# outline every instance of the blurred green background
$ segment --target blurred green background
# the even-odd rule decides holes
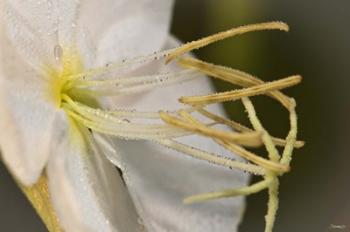
[[[243,70],[253,74],[265,80],[273,80],[295,74],[301,74],[304,78],[302,84],[285,92],[297,99],[300,131],[299,138],[308,142],[304,148],[296,151],[292,163],[292,171],[282,178],[280,192],[280,205],[275,228],[276,232],[312,231],[350,231],[350,197],[349,171],[350,155],[347,148],[350,128],[348,121],[350,114],[350,89],[350,70],[350,32],[349,28],[350,16],[350,1],[346,0],[291,1],[271,0],[176,0],[172,32],[183,41],[189,41],[233,27],[245,24],[275,20],[287,22],[292,30],[288,33],[274,31],[253,33],[226,40],[195,52],[201,59]],[[45,231],[45,229],[4,168],[0,165],[0,184],[1,188],[0,207],[0,221],[1,231]],[[259,115],[265,126],[276,136],[284,136],[288,129],[288,114],[272,100],[265,98],[253,98]],[[263,231],[267,200],[266,191],[248,197],[246,214],[240,228],[240,232]],[[248,125],[243,109],[239,103],[226,105],[231,117]],[[228,89],[231,87],[220,83],[215,83],[218,89]],[[344,229],[331,228],[331,225],[346,225]]]

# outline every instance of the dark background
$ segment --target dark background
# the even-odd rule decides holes
[[[291,28],[290,33],[276,32],[257,32],[230,39],[197,51],[197,55],[204,60],[240,69],[251,73],[265,80],[273,80],[295,74],[301,74],[304,78],[302,84],[286,91],[290,95],[296,98],[298,104],[297,111],[299,115],[299,137],[307,142],[304,148],[296,151],[292,163],[292,171],[281,178],[280,199],[280,207],[277,217],[275,232],[312,231],[350,231],[350,203],[348,199],[350,195],[349,173],[350,155],[348,151],[350,108],[349,100],[350,74],[350,29],[350,1],[346,0],[291,1],[281,0],[176,0],[172,32],[183,41],[189,41],[239,25],[275,20],[287,22]],[[0,231],[46,231],[44,227],[0,162]],[[273,101],[263,98],[253,99],[259,115],[265,126],[275,135],[284,136],[288,129],[287,114]],[[240,227],[240,232],[263,231],[267,200],[266,191],[248,197],[245,217]],[[238,103],[226,106],[231,117],[248,125],[242,106]],[[215,83],[218,89],[228,89],[231,87],[220,83]],[[346,225],[345,229],[330,228],[333,225]]]

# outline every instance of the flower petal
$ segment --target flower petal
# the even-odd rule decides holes
[[[63,133],[55,140],[59,142],[52,147],[52,155],[47,169],[49,184],[49,188],[53,203],[63,228],[67,231],[141,231],[141,226],[138,222],[137,214],[123,182],[116,168],[106,160],[103,153],[91,138],[90,133],[86,128],[81,128],[83,138],[76,134],[73,139],[70,134]]]
[[[1,3],[0,11],[2,24],[5,26],[8,37],[16,50],[25,58],[26,62],[30,64],[39,71],[42,70],[43,66],[54,64],[54,57],[53,53],[54,47],[57,43],[57,27],[58,29],[57,15],[51,1],[36,1],[6,0]]]
[[[13,90],[6,93],[8,94],[1,93],[1,105],[0,113],[1,117],[0,124],[0,145],[2,153],[2,157],[12,173],[24,184],[29,185],[35,183],[47,161],[49,154],[49,146],[51,142],[51,134],[54,126],[55,112],[49,105],[42,101],[39,96],[28,89],[21,89],[20,94],[16,88],[9,86],[5,86],[2,84],[1,88],[10,88]]]
[[[186,197],[196,194],[243,186],[247,184],[248,175],[240,171],[227,169],[210,164],[204,161],[200,161],[150,142],[132,141],[125,141],[114,139],[115,153],[108,153],[108,158],[122,169],[128,187],[140,216],[144,224],[149,231],[235,231],[240,220],[244,209],[243,198],[225,199],[193,205],[183,205],[182,200]],[[175,110],[182,106],[176,101],[179,95],[189,95],[200,92],[208,92],[212,90],[208,79],[203,77],[194,81],[157,89],[140,94],[122,97],[115,97],[109,106],[119,108],[129,108],[148,111],[163,109],[170,110]],[[191,136],[180,139],[186,144],[223,155],[236,156],[228,153],[210,140],[202,137]],[[216,106],[212,110],[216,113],[223,113],[221,107]],[[168,46],[175,46],[176,40],[170,39]]]
[[[122,158],[113,158],[119,160],[114,164],[118,164],[122,170],[128,187],[140,216],[146,228],[150,231],[186,231],[190,232],[201,231],[234,231],[240,220],[244,209],[243,198],[224,199],[216,201],[190,205],[183,205],[183,199],[192,195],[230,188],[239,187],[245,185],[247,181],[247,175],[241,172],[212,165],[203,161],[196,160],[183,154],[178,153],[155,144],[147,142],[136,142],[115,140],[115,147]],[[214,150],[209,145],[208,141],[204,139],[198,139],[189,138],[186,142],[196,145],[205,150]],[[222,150],[216,150],[216,152],[222,152]]]
[[[28,185],[34,183],[37,179],[46,163],[49,153],[49,145],[51,141],[51,136],[57,111],[49,100],[46,90],[48,89],[46,81],[23,60],[21,55],[17,52],[4,34],[3,26],[0,26],[0,44],[1,48],[0,57],[0,77],[1,81],[0,88],[0,98],[1,103],[0,112],[1,117],[0,124],[0,129],[3,133],[0,134],[0,145],[2,152],[2,157],[12,172],[19,180]]]
[[[81,39],[84,35],[83,28],[78,28],[78,22],[80,5],[80,1],[76,0],[48,0],[32,1],[10,0],[5,0],[1,5],[2,20],[5,24],[7,35],[11,42],[30,65],[38,71],[42,71],[48,66],[56,65],[55,49],[57,45],[64,47],[68,47],[69,49],[78,47],[79,49],[86,48],[85,41]],[[89,56],[92,51],[88,49],[84,49],[84,56]]]
[[[97,50],[97,56],[96,65],[104,65],[108,62],[114,62],[119,60],[149,53],[158,50],[163,46],[167,36],[170,23],[171,12],[173,0],[120,0],[116,1],[108,0],[96,1],[90,0],[84,2],[81,7],[81,11],[79,24],[86,29]]]

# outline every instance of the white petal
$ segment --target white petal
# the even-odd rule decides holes
[[[1,96],[1,105],[0,113],[1,117],[0,124],[0,129],[2,132],[0,135],[0,145],[3,159],[15,176],[22,182],[28,185],[34,183],[37,179],[46,163],[49,153],[49,145],[51,141],[51,135],[54,125],[55,111],[37,96],[26,89],[20,92],[16,89],[12,87],[12,91],[5,96]]]
[[[87,129],[84,134],[87,135],[85,142],[76,138],[72,140],[69,134],[61,134],[57,144],[52,148],[52,154],[47,171],[49,182],[49,188],[53,203],[63,228],[68,232],[83,231],[141,231],[141,226],[138,222],[137,214],[120,176],[116,168],[105,159],[104,155],[94,143]]]
[[[230,188],[241,187],[247,183],[247,175],[241,172],[219,167],[188,157],[184,155],[151,143],[143,142],[120,141],[115,140],[115,147],[122,158],[115,158],[123,171],[128,187],[138,211],[146,228],[150,231],[179,231],[183,232],[218,231],[236,231],[239,222],[241,218],[244,207],[243,198],[224,199],[211,202],[202,203],[191,205],[184,205],[182,202],[184,198],[192,195]],[[186,141],[198,145],[201,149],[208,150],[214,150],[209,145],[208,140],[204,140],[190,138]],[[216,150],[217,153],[223,150]]]
[[[56,0],[52,2],[54,2],[58,13],[58,19],[59,23],[58,30],[59,44],[63,46],[75,46],[77,41],[77,32],[78,32],[77,28],[78,18],[79,16],[80,0]]]
[[[1,48],[0,57],[0,75],[1,83],[0,87],[1,107],[1,112],[0,129],[2,132],[0,135],[0,145],[2,152],[2,157],[14,175],[25,184],[31,184],[36,181],[46,163],[49,152],[49,146],[54,123],[54,119],[57,111],[49,100],[46,90],[48,90],[46,81],[24,61],[7,39],[2,26],[0,26],[0,44]]]
[[[0,145],[3,159],[15,176],[25,184],[31,184],[35,182],[40,174],[46,162],[49,155],[49,147],[51,140],[51,134],[54,126],[55,110],[46,102],[42,98],[29,84],[22,88],[18,85],[13,86],[2,84],[1,89],[1,105],[0,113],[1,117],[0,124]],[[4,92],[3,88],[8,88]]]
[[[26,1],[16,0],[6,0],[1,3],[1,21],[4,22],[7,34],[6,35],[10,40],[15,49],[25,58],[26,62],[39,71],[42,71],[45,66],[55,65],[55,61],[54,50],[57,44],[66,47],[76,47],[80,48],[85,46],[85,41],[80,39],[83,29],[78,27],[78,22],[80,1],[76,0],[30,0]],[[84,55],[87,56],[92,51],[84,50]]]
[[[164,45],[170,24],[170,19],[173,0],[124,0],[112,1],[110,0],[96,1],[91,0],[82,5],[81,19],[81,23],[88,31],[92,38],[97,49],[97,58],[96,65],[103,65],[109,62],[114,62],[119,60],[149,53],[158,50]]]
[[[57,13],[53,5],[50,0],[36,1],[6,0],[1,3],[1,23],[5,25],[7,35],[15,49],[24,57],[26,61],[39,71],[43,66],[53,64],[54,60],[53,50],[55,45],[57,44],[57,27],[58,23],[57,18]]]
[[[248,175],[240,171],[230,170],[188,157],[186,155],[175,152],[149,142],[136,142],[115,140],[114,144],[117,152],[108,158],[123,170],[128,187],[140,216],[141,216],[146,227],[150,231],[187,231],[191,232],[202,231],[236,231],[244,209],[243,198],[224,199],[210,202],[192,205],[183,205],[182,200],[190,195],[225,189],[245,186],[248,181]],[[148,111],[163,109],[175,110],[181,107],[176,98],[182,95],[189,95],[201,92],[210,92],[212,88],[207,78],[203,78],[193,81],[158,89],[141,94],[114,98],[110,106],[118,108],[131,108]],[[208,139],[191,136],[181,139],[187,144],[209,151],[224,155],[228,154]],[[222,113],[222,109],[218,107],[211,108],[217,113]],[[175,41],[171,40],[169,45],[175,46]]]

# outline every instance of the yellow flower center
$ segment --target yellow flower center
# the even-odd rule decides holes
[[[183,131],[168,125],[159,122],[159,112],[136,112],[133,110],[107,110],[102,108],[98,101],[102,97],[113,95],[120,95],[137,91],[144,87],[149,88],[161,83],[167,78],[181,76],[180,74],[172,75],[167,73],[163,74],[150,75],[133,77],[114,77],[110,70],[129,65],[126,61],[98,68],[86,69],[83,65],[82,58],[77,49],[55,46],[54,52],[57,64],[46,69],[49,76],[50,86],[49,91],[50,98],[58,109],[63,109],[67,114],[72,122],[72,127],[84,127],[103,134],[115,136],[121,138],[138,140],[143,139],[157,139],[174,136],[179,136],[185,133]],[[133,119],[137,119],[154,120],[154,123],[133,123]],[[135,62],[142,62],[145,58],[140,58]],[[157,54],[152,54],[152,58],[158,56]],[[102,73],[104,78],[99,78]]]
[[[57,108],[64,108],[62,104],[65,96],[68,96],[75,101],[80,102],[89,106],[97,107],[96,101],[92,94],[88,91],[77,87],[76,83],[77,76],[80,77],[84,70],[82,59],[77,49],[67,48],[61,48],[60,46],[56,46],[54,50],[57,63],[56,67],[49,67],[47,72],[50,78],[51,84],[50,94]]]

